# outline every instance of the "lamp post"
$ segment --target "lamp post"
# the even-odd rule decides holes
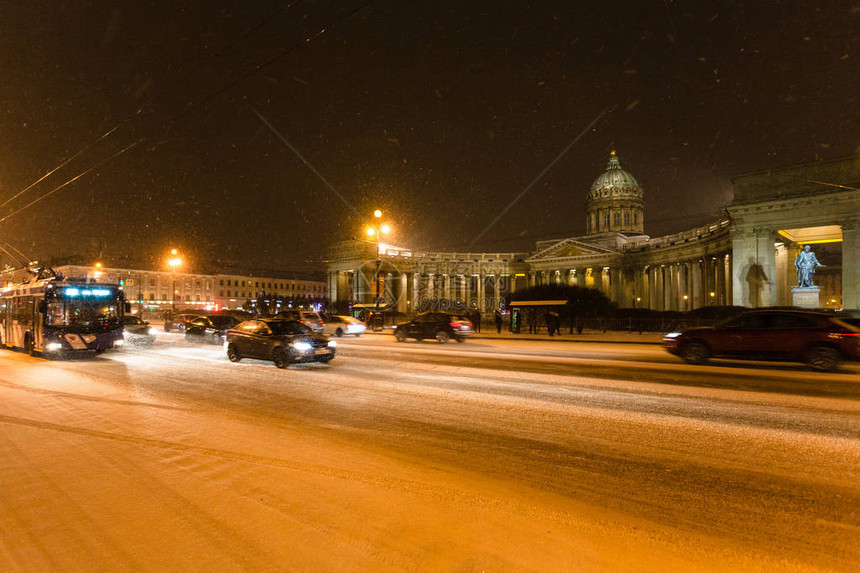
[[[177,249],[172,249],[171,252],[172,257],[168,260],[168,264],[171,266],[172,270],[172,310],[175,314],[176,308],[176,267],[182,264],[182,259],[178,257],[178,253]]]
[[[380,309],[381,293],[381,279],[380,274],[381,266],[380,243],[380,235],[390,233],[390,225],[377,223],[368,226],[367,231],[368,236],[376,238],[376,255],[375,292],[374,314],[377,318]],[[374,211],[374,218],[378,220],[382,218],[382,211],[378,209]]]

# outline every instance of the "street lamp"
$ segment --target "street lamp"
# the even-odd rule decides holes
[[[99,278],[100,278],[102,274],[101,269],[102,269],[102,265],[100,262],[96,262],[94,266],[95,266],[95,270],[93,274],[95,282],[99,282]]]
[[[178,257],[178,253],[177,249],[171,249],[171,257],[168,261],[168,263],[172,269],[173,286],[172,293],[172,311],[175,312],[176,310],[176,267],[182,264],[182,259]]]
[[[367,235],[376,239],[376,273],[375,278],[376,292],[374,309],[374,313],[378,318],[381,296],[381,280],[380,273],[381,265],[380,242],[380,235],[391,233],[391,227],[387,224],[383,223],[381,224],[377,222],[368,226],[367,231]],[[376,209],[373,214],[375,219],[380,219],[383,211]]]

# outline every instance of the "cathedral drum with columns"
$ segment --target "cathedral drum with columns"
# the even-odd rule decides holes
[[[382,308],[408,314],[430,307],[455,310],[474,309],[491,314],[509,294],[530,286],[549,284],[571,285],[599,289],[620,307],[684,311],[706,306],[791,306],[795,256],[811,243],[824,264],[815,278],[821,285],[821,308],[858,308],[860,273],[857,232],[860,207],[860,162],[858,156],[739,175],[733,179],[735,198],[725,209],[730,216],[703,226],[656,238],[644,235],[645,192],[633,175],[622,168],[619,157],[613,150],[606,167],[588,190],[586,205],[586,235],[537,242],[532,252],[428,252],[356,240],[332,244],[328,264],[328,284],[331,301],[343,310],[354,304],[379,304]]]

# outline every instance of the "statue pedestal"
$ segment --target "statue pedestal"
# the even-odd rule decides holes
[[[792,292],[792,298],[793,306],[802,308],[819,309],[819,286],[805,287],[798,287],[796,286],[791,288]]]

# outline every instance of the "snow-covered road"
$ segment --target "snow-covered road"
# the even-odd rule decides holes
[[[390,336],[340,340],[339,354],[330,365],[300,365],[282,371],[263,361],[229,362],[219,347],[189,345],[178,335],[160,334],[154,348],[108,353],[91,360],[48,361],[10,352],[0,353],[0,569],[19,570],[475,570],[856,570],[860,565],[860,385],[856,363],[831,374],[812,374],[795,365],[720,362],[691,368],[654,346],[473,339],[465,344],[395,343]]]

